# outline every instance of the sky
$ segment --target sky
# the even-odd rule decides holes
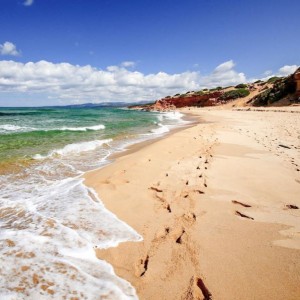
[[[300,64],[299,14],[300,8],[300,0],[294,0],[154,0],[0,0],[0,106],[22,106],[59,105],[92,102],[127,101],[155,100],[168,95],[218,86],[227,86],[275,75],[284,76],[293,72]]]

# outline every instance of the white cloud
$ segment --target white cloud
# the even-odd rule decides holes
[[[282,67],[281,67],[278,72],[277,75],[280,76],[287,76],[295,72],[298,67],[297,65],[286,65]]]
[[[34,0],[25,0],[23,3],[24,6],[31,6],[33,4]]]
[[[50,62],[44,61],[23,63],[11,61],[0,61],[0,92],[22,93],[31,92],[47,93],[66,100],[66,104],[76,99],[82,99],[82,101],[92,100],[103,101],[112,101],[117,100],[122,101],[153,100],[165,95],[198,87],[199,74],[195,72],[187,72],[179,74],[169,74],[162,72],[146,75],[137,71],[130,71],[122,67],[115,66],[111,66],[104,70],[94,68],[89,65],[85,66],[81,66],[64,63],[55,64]]]
[[[84,66],[73,65],[68,63],[53,63],[45,61],[23,63],[4,60],[0,62],[0,100],[5,101],[5,96],[1,97],[1,93],[7,95],[7,93],[14,94],[28,95],[32,94],[44,94],[50,99],[58,99],[63,103],[67,104],[72,103],[118,101],[155,100],[168,95],[185,92],[189,90],[198,90],[205,87],[228,86],[248,81],[244,73],[237,72],[234,68],[235,64],[232,60],[223,63],[216,67],[210,75],[203,75],[196,71],[191,71],[175,74],[169,74],[165,72],[160,72],[151,74],[147,74],[137,71],[126,69],[124,63],[119,66],[110,66],[103,70],[88,65]],[[288,72],[286,67],[280,68],[281,72]],[[19,105],[26,105],[26,103],[19,103]]]
[[[3,55],[17,56],[20,55],[20,51],[18,49],[17,51],[16,45],[8,41],[7,41],[3,43],[5,44],[0,44],[0,54]]]
[[[203,80],[204,85],[209,88],[210,87],[222,86],[223,87],[231,85],[235,85],[241,83],[243,83],[247,81],[246,77],[244,73],[238,73],[238,72],[234,70],[235,64],[232,60],[223,63],[216,67],[214,71],[209,75],[208,76],[204,76],[202,80]]]
[[[221,73],[229,71],[235,66],[235,62],[234,64],[233,60],[228,60],[230,61],[227,61],[219,65],[215,68],[214,73]]]
[[[263,75],[268,76],[270,76],[273,72],[270,70],[268,70],[264,72]]]
[[[280,77],[284,77],[289,75],[295,72],[296,70],[299,66],[295,65],[286,65],[278,69],[278,71],[274,73],[272,71],[268,71],[264,72],[265,77],[263,78],[260,79],[262,80],[267,80],[272,77],[276,76]]]
[[[125,68],[133,67],[137,64],[135,62],[131,61],[125,61],[121,63],[121,66]]]

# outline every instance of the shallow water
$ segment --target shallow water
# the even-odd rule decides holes
[[[97,259],[94,252],[94,247],[105,248],[115,246],[124,241],[138,241],[142,239],[140,235],[106,209],[94,191],[83,184],[82,173],[103,166],[109,162],[108,158],[110,154],[124,150],[128,145],[161,135],[183,122],[179,113],[147,113],[114,108],[86,109],[25,109],[0,109],[0,162],[1,166],[0,189],[0,216],[0,299],[69,299],[74,296],[80,299],[137,299],[134,288],[127,282],[115,275],[111,266],[104,261]]]

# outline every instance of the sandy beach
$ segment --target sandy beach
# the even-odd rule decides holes
[[[122,243],[117,247],[97,251],[97,256],[113,265],[116,274],[130,282],[135,288],[139,299],[300,299],[300,145],[300,120],[299,107],[282,112],[274,110],[256,111],[188,108],[181,111],[199,118],[194,125],[175,132],[148,145],[137,147],[119,157],[111,165],[85,174],[85,184],[94,188],[107,208],[142,235],[144,241]]]

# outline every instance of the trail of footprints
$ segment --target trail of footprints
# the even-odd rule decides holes
[[[183,202],[187,210],[182,214],[175,218],[175,222],[174,226],[166,226],[156,232],[155,239],[144,257],[137,263],[136,270],[136,276],[144,277],[151,266],[151,255],[155,255],[155,251],[152,251],[152,247],[158,248],[160,244],[167,240],[171,240],[179,246],[177,247],[183,247],[182,251],[189,251],[189,244],[193,242],[189,238],[189,229],[196,222],[198,217],[193,210],[193,195],[205,195],[205,190],[208,186],[205,172],[208,168],[213,157],[210,153],[213,144],[204,151],[204,155],[197,155],[197,163],[194,167],[196,171],[196,175],[191,175],[188,167],[184,178],[176,178],[176,174],[182,173],[182,165],[189,164],[188,158],[184,158],[176,164],[165,174],[165,178],[148,188],[153,193],[159,204],[162,212],[172,213],[172,199],[168,187],[168,180],[176,180],[182,187],[181,193],[176,198],[175,202],[179,200]],[[200,276],[195,275],[191,277],[187,290],[181,298],[186,300],[199,299],[209,300],[213,299],[209,290]],[[243,212],[237,209],[233,212],[236,216],[250,220],[254,220],[254,218]],[[244,210],[253,206],[237,200],[232,200],[232,205],[239,206]],[[284,209],[298,209],[298,207],[291,205],[286,205]],[[196,267],[195,274],[199,274],[199,270]],[[195,157],[190,162],[195,164]],[[183,160],[185,163],[181,163]]]
[[[207,170],[213,157],[210,153],[213,145],[218,140],[215,140],[205,149],[204,154],[200,155],[195,154],[192,159],[183,157],[180,161],[174,163],[173,167],[164,174],[161,180],[149,187],[149,191],[154,195],[158,205],[158,213],[176,214],[176,207],[182,203],[184,208],[184,213],[174,217],[174,223],[165,225],[163,228],[158,229],[148,251],[145,254],[136,264],[136,276],[143,278],[147,275],[147,271],[151,268],[151,261],[156,254],[155,249],[159,248],[161,244],[167,241],[175,243],[179,250],[189,253],[191,257],[194,255],[193,242],[190,238],[190,229],[197,221],[200,216],[196,214],[193,210],[195,198],[196,195],[201,196],[205,195],[205,190],[208,186],[206,174],[205,170]],[[188,287],[181,298],[187,300],[197,299],[212,300],[212,294],[206,286],[203,280],[198,274],[200,273],[197,261],[195,263],[194,276],[191,277]],[[181,193],[178,195],[169,191],[170,182],[177,183],[181,186]],[[241,211],[237,208],[233,213],[238,217],[250,220],[255,220],[251,216]],[[232,200],[232,205],[239,206],[244,210],[253,207],[250,205],[237,200]],[[298,209],[294,205],[287,206],[286,209]],[[176,174],[182,174],[182,170],[185,178],[179,178]],[[191,173],[189,168],[194,168],[196,172]],[[187,166],[186,171],[183,167]],[[198,139],[194,139],[196,143]],[[174,210],[171,206],[174,205]]]
[[[173,225],[168,224],[156,232],[155,237],[144,257],[141,258],[136,265],[136,276],[143,278],[151,266],[151,258],[156,254],[153,250],[158,248],[163,242],[168,241],[174,242],[178,247],[182,247],[182,251],[189,252],[192,260],[194,250],[192,246],[193,241],[189,239],[189,230],[195,223],[199,217],[193,210],[194,195],[205,195],[205,190],[208,186],[205,172],[208,168],[213,157],[210,153],[211,148],[218,140],[214,140],[208,148],[204,150],[204,155],[197,155],[195,166],[195,157],[192,159],[183,157],[182,160],[177,162],[164,176],[159,182],[149,187],[149,189],[154,195],[159,205],[159,212],[164,213],[173,213],[172,205],[178,206],[180,202],[184,204],[185,211],[178,216],[175,216],[175,221]],[[194,275],[191,278],[187,289],[181,298],[185,300],[200,299],[209,300],[213,299],[211,293],[200,276]],[[177,182],[182,187],[180,195],[170,193],[168,186],[170,181]],[[233,212],[237,217],[244,218],[248,220],[254,220],[254,218],[243,212],[237,209]],[[252,207],[251,205],[237,200],[232,200],[232,205],[239,206],[244,210]],[[185,164],[189,166],[184,174],[184,178],[177,177],[176,174],[182,174],[182,169]],[[285,206],[285,209],[298,209],[297,206],[291,204]],[[199,274],[198,262],[196,260],[194,273]],[[196,171],[192,176],[189,170],[194,166]]]
[[[196,154],[193,158],[188,157],[181,160],[174,164],[172,168],[165,173],[163,178],[158,182],[149,187],[149,190],[154,196],[157,201],[158,208],[158,213],[175,213],[175,217],[172,218],[174,223],[166,225],[157,231],[149,249],[143,257],[136,263],[136,276],[143,278],[151,266],[151,258],[156,252],[152,250],[159,248],[164,241],[173,242],[183,249],[177,248],[184,253],[189,253],[191,261],[196,260],[193,257],[195,255],[194,244],[190,237],[189,230],[197,221],[198,215],[192,210],[195,206],[194,201],[194,196],[204,195],[208,185],[205,170],[207,170],[213,157],[210,153],[212,146],[218,140],[209,141],[210,146],[206,148],[203,155]],[[195,299],[199,297],[206,300],[213,299],[200,276],[193,275],[189,287],[182,299]],[[172,184],[177,183],[183,188],[178,196],[175,191],[170,191],[170,181]],[[176,214],[173,210],[172,205],[176,206],[181,205],[180,215],[176,216]],[[195,262],[194,273],[199,274],[197,259]],[[184,178],[179,178],[176,174],[181,174],[184,170]],[[196,172],[190,172],[192,165]],[[199,142],[195,136],[193,142]],[[185,171],[185,166],[188,166]],[[195,164],[195,157],[197,163]]]
[[[189,237],[189,229],[197,222],[197,218],[199,218],[193,210],[195,198],[194,195],[205,195],[205,190],[208,186],[205,172],[208,168],[213,157],[210,153],[213,146],[217,143],[217,139],[213,140],[206,140],[210,146],[206,147],[203,155],[197,155],[195,166],[195,157],[191,158],[184,158],[173,165],[159,182],[149,187],[149,191],[153,193],[158,204],[158,212],[171,214],[175,213],[171,205],[178,206],[181,202],[186,210],[178,216],[175,215],[173,224],[167,224],[156,232],[155,237],[145,255],[136,263],[136,276],[143,278],[147,275],[147,271],[151,268],[151,259],[155,254],[154,248],[157,249],[160,245],[166,241],[173,242],[184,251],[190,253],[191,261],[193,254],[193,242]],[[186,300],[199,299],[209,300],[213,299],[211,293],[200,276],[195,275],[190,278],[190,282],[187,289],[181,298]],[[182,187],[180,195],[170,193],[169,184],[175,182]],[[234,213],[238,217],[244,218],[250,220],[254,220],[254,218],[236,208]],[[243,210],[253,207],[250,205],[237,200],[232,200],[232,205],[240,206]],[[184,178],[179,178],[176,174],[182,174],[183,166],[189,166],[184,173]],[[284,209],[299,209],[294,205],[286,205]],[[198,262],[196,260],[194,274],[199,274]],[[196,172],[191,174],[189,169],[194,167]],[[197,137],[193,137],[193,142],[199,142]]]
[[[174,164],[172,168],[165,173],[162,179],[149,187],[149,191],[153,193],[159,208],[157,213],[166,213],[170,214],[175,213],[171,205],[178,206],[181,202],[185,208],[184,213],[174,217],[175,221],[173,224],[169,224],[160,229],[156,232],[155,237],[145,255],[136,263],[136,276],[143,278],[147,275],[147,271],[151,268],[151,260],[159,246],[166,241],[173,242],[184,251],[190,253],[191,259],[194,254],[192,248],[193,241],[189,237],[189,229],[196,223],[199,216],[193,211],[195,196],[205,195],[205,189],[208,187],[206,174],[205,170],[207,170],[213,157],[210,153],[213,146],[217,141],[217,139],[213,141],[208,141],[210,145],[205,150],[203,155],[195,155],[192,159],[183,157],[181,160]],[[200,299],[209,300],[213,299],[212,295],[201,277],[195,274],[199,274],[198,262],[195,262],[194,276],[191,277],[188,288],[181,298],[185,300]],[[182,187],[180,195],[170,192],[169,183],[177,183]],[[238,217],[253,221],[254,218],[238,209],[233,212]],[[253,207],[250,205],[237,200],[232,200],[232,205],[239,206],[244,210]],[[294,205],[286,205],[284,209],[299,209]],[[182,170],[185,178],[179,178],[176,174],[182,174]],[[191,175],[190,168],[194,168],[196,172]],[[198,142],[196,137],[194,137],[194,142]],[[184,171],[184,166],[188,167]],[[197,162],[195,165],[195,157]]]

